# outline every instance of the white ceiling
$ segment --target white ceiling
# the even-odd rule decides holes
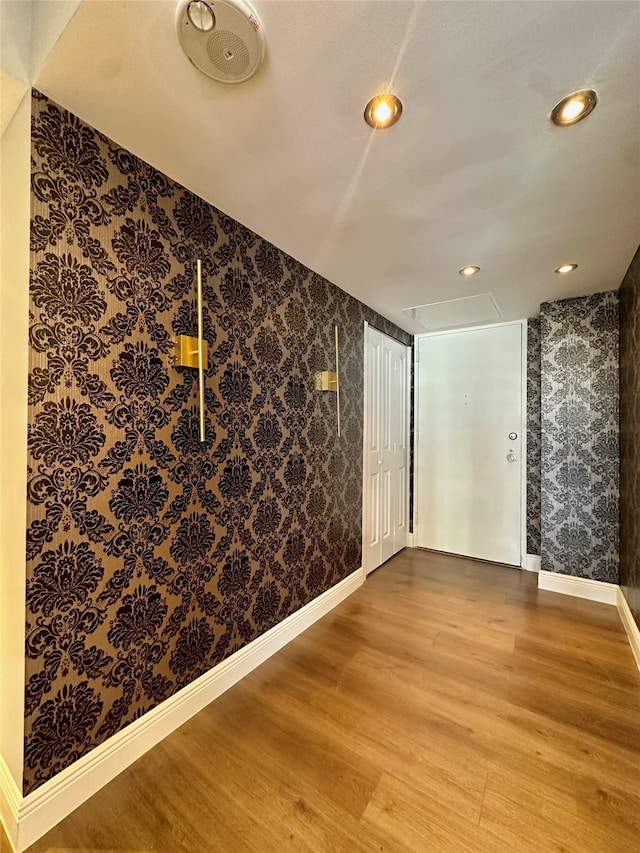
[[[536,315],[540,301],[617,288],[640,241],[640,2],[480,2],[418,2],[363,0],[256,0],[254,5],[266,32],[267,59],[255,78],[238,86],[215,83],[193,68],[179,48],[174,26],[175,0],[83,0],[34,82],[40,90],[149,162],[411,332],[424,330],[402,308],[491,291],[507,320]],[[593,114],[575,127],[558,129],[547,120],[552,107],[564,94],[583,87],[596,88],[601,102]],[[404,102],[404,114],[396,127],[374,133],[361,117],[368,99],[384,89],[392,89]],[[470,280],[457,275],[459,267],[478,264],[482,272]],[[564,277],[552,272],[564,262],[579,263],[579,270]]]

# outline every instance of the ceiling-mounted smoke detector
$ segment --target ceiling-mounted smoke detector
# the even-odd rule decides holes
[[[176,15],[176,24],[179,41],[186,55],[195,67],[214,80],[227,83],[239,83],[248,79],[259,69],[264,53],[264,40],[262,26],[256,14],[244,0],[179,0]]]

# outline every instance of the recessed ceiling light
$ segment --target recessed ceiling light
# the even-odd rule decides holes
[[[382,94],[376,96],[369,101],[365,107],[364,116],[366,123],[374,129],[381,129],[389,127],[396,123],[399,119],[402,113],[403,109],[402,103],[397,96],[390,94]]]
[[[586,117],[595,107],[597,103],[597,93],[593,90],[582,90],[573,93],[562,99],[553,109],[550,116],[552,123],[560,127],[572,125]]]
[[[554,272],[560,274],[564,274],[572,271],[576,269],[578,265],[576,264],[563,264],[554,270]]]
[[[459,270],[459,274],[466,277],[474,275],[480,271],[479,266],[469,265],[464,267]]]

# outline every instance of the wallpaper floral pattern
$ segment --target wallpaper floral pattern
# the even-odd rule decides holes
[[[363,320],[409,344],[411,336],[42,96],[34,92],[32,128],[31,313],[29,381],[25,793],[30,792],[109,737],[361,566]],[[206,373],[206,442],[199,442],[196,372],[173,366],[173,337],[196,332],[195,259],[202,258],[204,277],[204,333],[210,349]],[[336,438],[335,395],[314,390],[314,371],[334,367],[333,323],[340,327],[343,439]]]
[[[527,554],[540,556],[541,551],[541,343],[539,318],[530,318],[527,323],[527,506]]]
[[[620,563],[620,581],[627,601],[637,623],[640,628],[640,391],[640,252],[639,248],[620,287],[620,450],[621,466],[620,470],[621,532]]]
[[[618,393],[619,303],[617,291],[541,304],[541,388],[542,422],[541,472],[542,484],[541,553],[542,569],[609,582],[618,583],[619,523],[619,397]]]

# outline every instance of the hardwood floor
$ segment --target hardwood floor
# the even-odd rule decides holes
[[[545,853],[632,853],[640,850],[640,677],[615,608],[538,590],[535,574],[408,549],[371,575],[362,589],[129,768],[31,848],[31,853],[126,853],[336,851],[424,851],[428,853]]]

